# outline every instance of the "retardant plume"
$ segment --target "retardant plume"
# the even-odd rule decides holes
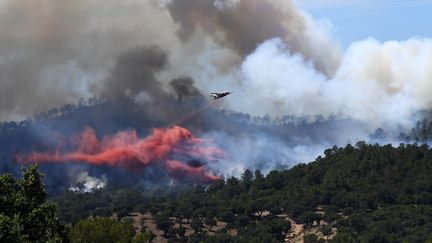
[[[175,125],[174,127],[166,129],[153,129],[150,135],[142,139],[138,137],[136,131],[126,131],[120,132],[112,136],[105,136],[101,141],[97,138],[94,131],[90,128],[74,137],[71,142],[74,148],[72,151],[64,151],[60,148],[55,152],[34,152],[26,156],[21,155],[17,156],[17,160],[21,163],[57,163],[80,162],[96,165],[107,165],[120,167],[132,171],[144,169],[149,166],[154,166],[163,168],[172,178],[179,179],[184,179],[196,182],[207,182],[212,181],[218,178],[202,166],[190,165],[186,162],[192,159],[202,160],[212,162],[216,162],[220,159],[225,157],[225,153],[212,145],[209,141],[203,140],[195,137],[186,129]]]

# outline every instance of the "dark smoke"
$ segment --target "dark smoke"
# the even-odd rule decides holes
[[[201,95],[200,91],[194,86],[194,81],[189,77],[178,77],[180,78],[173,79],[170,83],[170,85],[174,90],[178,98],[179,102],[182,102],[184,96],[185,97],[191,97]]]
[[[220,80],[221,70],[210,72],[214,66],[225,67],[224,71],[237,68],[231,64],[239,64],[244,56],[252,52],[256,46],[268,38],[281,37],[293,52],[298,52],[305,56],[325,73],[332,73],[338,65],[339,56],[335,46],[325,34],[321,35],[320,28],[315,29],[314,22],[293,6],[292,1],[272,0],[175,0],[161,7],[160,0],[136,1],[112,1],[94,0],[90,1],[78,0],[66,3],[60,3],[56,0],[37,0],[33,1],[36,8],[25,0],[6,0],[1,2],[0,31],[0,120],[14,120],[21,119],[54,107],[77,102],[81,99],[103,94],[119,98],[125,93],[132,96],[140,93],[141,84],[117,80],[123,77],[125,69],[117,70],[114,76],[110,75],[119,54],[133,50],[137,47],[158,45],[170,55],[161,54],[157,49],[151,53],[157,59],[156,63],[148,63],[142,67],[153,74],[144,75],[139,83],[146,82],[163,72],[165,76],[161,80],[166,86],[171,79],[186,74],[196,79],[197,87],[208,92],[217,87],[214,80]],[[139,96],[138,101],[149,99],[147,91]],[[124,83],[126,87],[121,87],[120,83]],[[166,66],[168,59],[171,65]]]
[[[157,46],[152,46],[150,47],[143,47],[131,49],[119,57],[114,68],[109,76],[105,81],[102,93],[109,97],[110,100],[114,101],[123,100],[127,98],[138,101],[142,101],[150,103],[159,100],[167,99],[167,94],[163,89],[161,84],[154,75],[159,71],[162,71],[166,66],[168,61],[166,53]]]
[[[141,47],[132,49],[121,55],[118,59],[111,73],[105,81],[103,86],[99,93],[110,100],[113,104],[121,109],[132,110],[135,114],[149,117],[157,121],[164,126],[172,123],[201,106],[206,102],[198,89],[194,85],[194,81],[191,77],[181,76],[174,79],[167,85],[157,77],[157,74],[165,69],[169,65],[166,52],[157,46],[151,46],[149,47]]]
[[[242,57],[249,54],[261,43],[269,39],[279,37],[283,39],[290,47],[291,51],[301,53],[308,59],[312,60],[319,70],[327,74],[333,74],[335,61],[328,58],[324,59],[315,55],[312,44],[307,41],[306,32],[308,27],[304,16],[294,7],[290,1],[283,2],[272,0],[244,0],[240,1],[224,0],[220,1],[210,0],[174,0],[167,5],[173,20],[181,25],[178,31],[178,35],[181,40],[187,42],[196,31],[200,30],[213,37],[216,41],[238,53]]]

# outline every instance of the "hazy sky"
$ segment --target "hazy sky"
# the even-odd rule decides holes
[[[344,47],[348,46],[351,42],[372,37],[380,41],[395,40],[405,40],[413,36],[420,37],[432,37],[432,29],[430,23],[432,23],[432,0],[359,0],[355,1],[351,0],[297,0],[297,5],[313,16],[316,19],[326,19],[333,25],[335,37],[339,40]]]

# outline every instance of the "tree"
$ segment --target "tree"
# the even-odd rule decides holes
[[[236,238],[226,233],[217,233],[214,235],[209,237],[209,242],[220,243],[227,243],[234,242],[235,239]]]
[[[240,214],[237,218],[236,224],[241,228],[241,227],[245,227],[248,223],[249,225],[249,217],[247,215],[243,214],[241,216]]]
[[[153,233],[146,231],[145,232],[141,232],[135,235],[133,239],[132,238],[132,243],[147,243],[152,242],[152,241],[155,237],[155,235]]]
[[[38,171],[37,165],[32,165],[27,169],[23,169],[23,178],[17,181],[10,174],[0,175],[0,242],[62,242],[66,241],[66,235],[64,227],[60,222],[57,215],[57,210],[55,206],[47,201],[45,189],[41,181],[41,175]]]
[[[103,217],[99,217],[101,218],[83,220],[72,226],[69,233],[69,237],[72,243],[76,242],[79,243],[93,243],[97,242],[112,243],[131,242],[135,235],[134,229],[132,223],[125,221],[117,221],[111,218]],[[137,237],[142,238],[142,235]]]
[[[321,227],[321,231],[325,237],[326,236],[328,239],[328,236],[332,235],[332,228],[328,225],[324,225]]]
[[[304,243],[317,243],[318,241],[318,237],[314,234],[308,234],[304,236]]]
[[[242,175],[241,178],[241,182],[243,186],[246,190],[246,191],[249,190],[250,187],[253,181],[253,173],[248,169],[246,169]]]
[[[306,211],[301,214],[300,217],[301,222],[308,226],[308,225],[312,225],[315,221],[319,224],[320,219],[320,215],[319,215],[314,212],[310,211]]]
[[[180,226],[177,230],[177,234],[181,237],[183,237],[184,236],[186,232],[186,228],[185,228],[182,226]]]
[[[170,228],[171,228],[173,224],[169,218],[169,217],[170,216],[165,213],[157,213],[154,217],[155,222],[158,229],[160,229],[164,231],[164,234],[166,234]]]
[[[191,223],[191,228],[196,232],[194,233],[201,232],[202,228],[204,227],[202,222],[200,218],[198,217],[193,217]]]
[[[282,233],[288,232],[291,228],[291,224],[289,221],[282,219],[278,218],[274,218],[265,224],[269,226],[269,229],[273,236],[273,238],[275,238],[279,240],[283,240],[284,238],[284,234]]]

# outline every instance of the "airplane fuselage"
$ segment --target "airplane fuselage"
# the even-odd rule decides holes
[[[223,91],[225,92],[217,92],[211,93],[211,96],[215,99],[219,99],[228,95],[232,93],[233,92],[227,91]]]

